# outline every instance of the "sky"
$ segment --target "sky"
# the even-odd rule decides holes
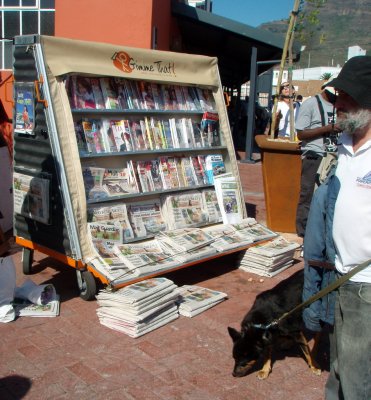
[[[212,13],[255,27],[256,27],[265,22],[270,22],[275,20],[288,19],[294,6],[295,0],[213,0]]]

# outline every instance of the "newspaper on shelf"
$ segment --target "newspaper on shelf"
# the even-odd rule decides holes
[[[219,206],[221,212],[223,223],[227,224],[240,222],[243,218],[243,206],[240,198],[239,185],[236,178],[229,173],[214,176],[214,183],[216,195],[218,200]]]
[[[185,285],[178,288],[179,298],[178,302],[179,306],[179,314],[184,316],[191,317],[195,316],[218,304],[227,298],[227,294],[220,291],[213,290],[194,285]]]
[[[123,235],[122,228],[120,223],[116,221],[108,221],[105,223],[92,222],[88,223],[88,228],[92,239],[101,239],[110,241],[119,244],[123,243]]]
[[[185,193],[179,193],[161,196],[161,203],[164,214],[168,216],[167,225],[168,223],[168,229],[172,230],[181,228],[194,227],[205,225],[208,220],[208,215],[203,203],[201,191],[189,191]]]
[[[139,243],[116,245],[114,250],[119,253],[129,270],[137,270],[140,275],[143,275],[171,268],[178,264],[177,260],[171,254],[165,253],[156,240],[152,240]]]
[[[128,214],[135,237],[144,237],[152,236],[166,229],[166,225],[161,212],[160,203],[153,201],[144,202],[136,203],[128,206]]]
[[[201,190],[202,197],[204,205],[204,207],[207,211],[208,217],[208,223],[215,223],[222,222],[222,216],[219,205],[215,189],[211,188],[213,189],[205,189]]]
[[[204,247],[208,245],[213,242],[213,237],[203,230],[199,228],[184,228],[180,229],[170,231],[161,232],[155,237],[158,241],[167,243],[170,248],[175,252],[182,252],[195,250],[199,248]]]
[[[220,252],[236,248],[250,244],[254,242],[253,236],[249,235],[243,235],[230,224],[224,224],[203,228],[209,235],[215,239],[210,245]]]

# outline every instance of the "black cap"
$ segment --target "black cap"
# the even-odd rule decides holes
[[[343,91],[349,95],[361,106],[367,108],[371,108],[371,56],[356,56],[347,61],[341,70],[338,76],[324,86],[330,86]]]

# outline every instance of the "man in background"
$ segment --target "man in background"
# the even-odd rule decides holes
[[[322,159],[326,155],[326,151],[336,151],[336,137],[339,130],[335,124],[334,103],[336,98],[334,89],[329,87],[323,88],[321,93],[308,99],[301,105],[295,125],[297,132],[297,137],[301,141],[302,159],[300,192],[296,216],[296,230],[299,237],[304,237],[307,219],[310,205],[316,181],[316,175]]]

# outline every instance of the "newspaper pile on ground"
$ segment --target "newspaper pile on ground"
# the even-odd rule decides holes
[[[179,297],[178,301],[179,309],[179,314],[188,317],[192,317],[197,315],[218,304],[227,298],[227,294],[222,292],[201,287],[194,285],[185,285],[178,288]]]
[[[292,265],[294,260],[295,251],[301,246],[295,242],[290,242],[281,236],[278,236],[272,240],[249,248],[243,253],[240,262],[240,269],[263,276],[272,277],[276,275]]]
[[[178,298],[177,286],[169,279],[162,277],[159,277],[135,283],[116,291],[101,290],[96,297],[99,307],[96,311],[101,324],[113,329],[124,333],[134,338],[141,336],[170,322],[179,317],[176,302]]]

